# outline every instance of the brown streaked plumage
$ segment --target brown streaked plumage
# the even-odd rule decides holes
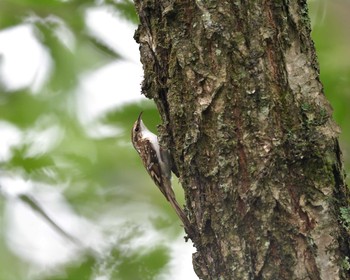
[[[133,146],[140,156],[143,164],[149,175],[162,193],[169,202],[185,226],[187,233],[191,236],[193,236],[193,229],[187,217],[176,200],[174,192],[171,185],[171,171],[168,151],[164,151],[160,146],[158,142],[157,136],[147,129],[142,120],[142,116],[143,112],[141,112],[138,117],[133,126],[131,134],[131,138]]]

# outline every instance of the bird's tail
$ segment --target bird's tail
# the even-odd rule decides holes
[[[175,195],[169,197],[169,201],[171,205],[182,222],[186,231],[189,236],[189,237],[193,237],[194,232],[193,229],[193,228],[188,218],[176,200]]]

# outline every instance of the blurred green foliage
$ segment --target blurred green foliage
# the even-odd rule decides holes
[[[120,241],[114,242],[100,255],[91,255],[87,253],[78,260],[74,260],[52,273],[48,272],[38,276],[31,276],[37,279],[91,279],[99,275],[106,275],[112,279],[152,279],[164,269],[169,260],[169,248],[160,245],[141,252],[132,248],[133,240],[143,235],[142,230],[130,230],[138,221],[131,217],[144,210],[142,205],[151,198],[153,207],[168,209],[164,212],[174,223],[169,223],[168,219],[149,219],[155,227],[170,228],[179,235],[181,227],[174,227],[175,216],[165,204],[143,170],[138,157],[130,143],[130,129],[141,109],[145,111],[145,119],[154,131],[159,122],[159,118],[153,105],[149,102],[126,105],[115,110],[96,121],[100,124],[118,128],[119,133],[101,137],[91,137],[78,118],[77,109],[74,98],[80,77],[85,73],[95,71],[122,58],[109,44],[89,33],[86,21],[86,10],[104,7],[112,14],[127,19],[136,25],[138,20],[131,0],[113,1],[102,1],[8,0],[0,0],[0,31],[26,23],[34,28],[36,39],[47,49],[54,64],[49,78],[39,92],[32,92],[30,85],[15,91],[6,90],[6,82],[0,79],[0,121],[10,124],[21,133],[21,141],[11,146],[11,157],[0,161],[0,169],[4,172],[18,173],[23,179],[46,183],[55,186],[69,185],[64,190],[64,196],[76,212],[91,220],[111,219],[110,226],[100,228],[104,234]],[[0,279],[30,279],[29,272],[36,269],[33,265],[8,249],[5,230],[1,230],[0,249]],[[33,146],[37,140],[33,135],[55,127],[59,132],[55,144],[46,152],[32,153]],[[68,46],[57,33],[63,26],[75,43],[73,48]],[[124,228],[119,229],[113,226],[114,221],[124,217],[126,223]],[[132,204],[134,213],[128,217],[122,209]],[[2,228],[6,227],[7,222],[1,214]],[[127,245],[131,248],[127,254],[121,247]],[[3,210],[7,200],[0,199]],[[140,186],[140,181],[149,186]],[[118,239],[125,234],[129,237]],[[114,36],[118,36],[117,29]],[[108,218],[112,211],[113,216]]]
[[[144,203],[161,208],[173,223],[167,219],[149,217],[154,227],[160,229],[172,228],[171,234],[179,234],[182,228],[172,225],[176,218],[141,167],[140,161],[130,144],[130,129],[140,110],[145,111],[144,120],[154,132],[160,120],[154,106],[149,102],[130,104],[117,108],[98,120],[100,124],[116,127],[121,131],[115,135],[100,137],[91,137],[78,119],[72,96],[76,90],[79,77],[84,73],[97,70],[112,62],[118,61],[123,57],[106,43],[87,32],[85,13],[88,8],[107,7],[116,16],[125,18],[136,24],[137,17],[131,0],[114,1],[110,0],[101,1],[83,0],[60,1],[56,0],[0,0],[0,31],[26,22],[32,25],[41,44],[47,48],[54,63],[53,70],[48,80],[39,92],[33,93],[29,87],[11,92],[0,82],[0,121],[6,121],[18,129],[24,136],[20,143],[12,146],[12,155],[8,160],[0,161],[0,170],[20,173],[24,178],[55,185],[69,184],[64,190],[65,197],[78,213],[93,220],[100,219],[103,213],[114,213],[117,219],[120,209],[133,202],[133,212],[142,212]],[[350,112],[347,108],[350,100],[350,57],[348,53],[350,44],[350,36],[348,29],[350,5],[347,0],[328,1],[310,1],[310,9],[313,20],[313,34],[321,69],[321,78],[325,88],[325,92],[333,106],[335,119],[342,128],[341,142],[346,161],[346,169],[350,170]],[[105,266],[106,270],[111,269],[111,279],[154,279],[166,266],[170,258],[168,248],[160,245],[147,251],[126,253],[120,246],[133,243],[133,239],[140,235],[142,231],[136,230],[134,235],[113,244],[108,253],[108,260],[102,260],[87,254],[79,260],[68,264],[58,273],[36,279],[92,279],[95,272]],[[27,279],[26,274],[30,269],[30,264],[14,254],[7,248],[4,233],[0,230],[0,280],[17,279]],[[31,154],[32,142],[25,136],[33,130],[41,131],[57,125],[61,135],[54,146],[46,153]],[[56,35],[56,29],[63,24],[73,36],[76,43],[74,49],[69,49]],[[111,234],[123,235],[121,231],[129,232],[127,224],[118,234],[112,230]],[[4,208],[5,201],[0,199],[0,207]],[[130,217],[130,224],[138,223]],[[140,186],[140,182],[150,187]],[[0,220],[4,225],[2,214]]]
[[[350,103],[350,58],[349,54],[350,42],[350,34],[347,28],[350,23],[349,13],[350,11],[350,2],[346,0],[315,0],[309,2],[310,12],[312,20],[312,35],[316,48],[320,66],[320,70],[321,80],[324,86],[324,91],[334,110],[333,115],[334,118],[343,131],[340,137],[340,142],[344,156],[346,173],[350,172],[350,111],[348,107]]]

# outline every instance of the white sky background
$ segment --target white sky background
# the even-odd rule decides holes
[[[87,10],[86,21],[91,33],[96,37],[106,42],[120,54],[124,59],[107,65],[93,72],[87,73],[81,78],[77,91],[76,102],[80,105],[78,109],[80,119],[84,124],[91,123],[102,114],[111,109],[124,104],[138,101],[144,98],[140,93],[140,85],[143,73],[139,57],[138,46],[133,38],[134,31],[136,27],[130,23],[113,15],[103,8]],[[7,221],[6,235],[11,237],[12,250],[20,256],[36,265],[48,266],[62,263],[70,258],[77,248],[70,246],[62,246],[66,242],[26,207],[15,198],[15,193],[29,193],[33,191],[32,183],[9,177],[1,180],[3,194],[8,198],[5,213]],[[0,31],[0,75],[1,83],[9,90],[14,90],[29,86],[35,92],[39,90],[52,69],[52,62],[48,50],[39,43],[33,35],[34,30],[29,23]],[[49,205],[46,211],[60,214],[55,216],[65,227],[76,231],[78,227],[71,224],[75,223],[83,228],[85,232],[92,231],[85,229],[92,226],[89,221],[77,216],[60,195],[51,188],[44,186],[41,191],[41,196],[37,196],[37,200],[43,199],[43,205]],[[193,271],[191,256],[193,249],[189,243],[184,243],[182,236],[171,243],[173,259],[170,264],[169,273],[173,276],[171,280],[183,279],[190,280],[198,279]],[[5,162],[9,155],[9,147],[19,142],[22,136],[18,129],[0,120],[0,128],[2,136],[0,138],[0,160]],[[57,36],[61,36],[68,47],[74,47],[74,40],[64,28],[57,31]],[[92,230],[95,239],[104,238],[94,231]],[[169,279],[166,273],[158,279]],[[48,198],[51,202],[45,204]]]

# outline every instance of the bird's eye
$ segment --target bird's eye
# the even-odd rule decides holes
[[[139,130],[139,126],[136,126],[134,130],[136,131],[134,132],[138,132]]]

